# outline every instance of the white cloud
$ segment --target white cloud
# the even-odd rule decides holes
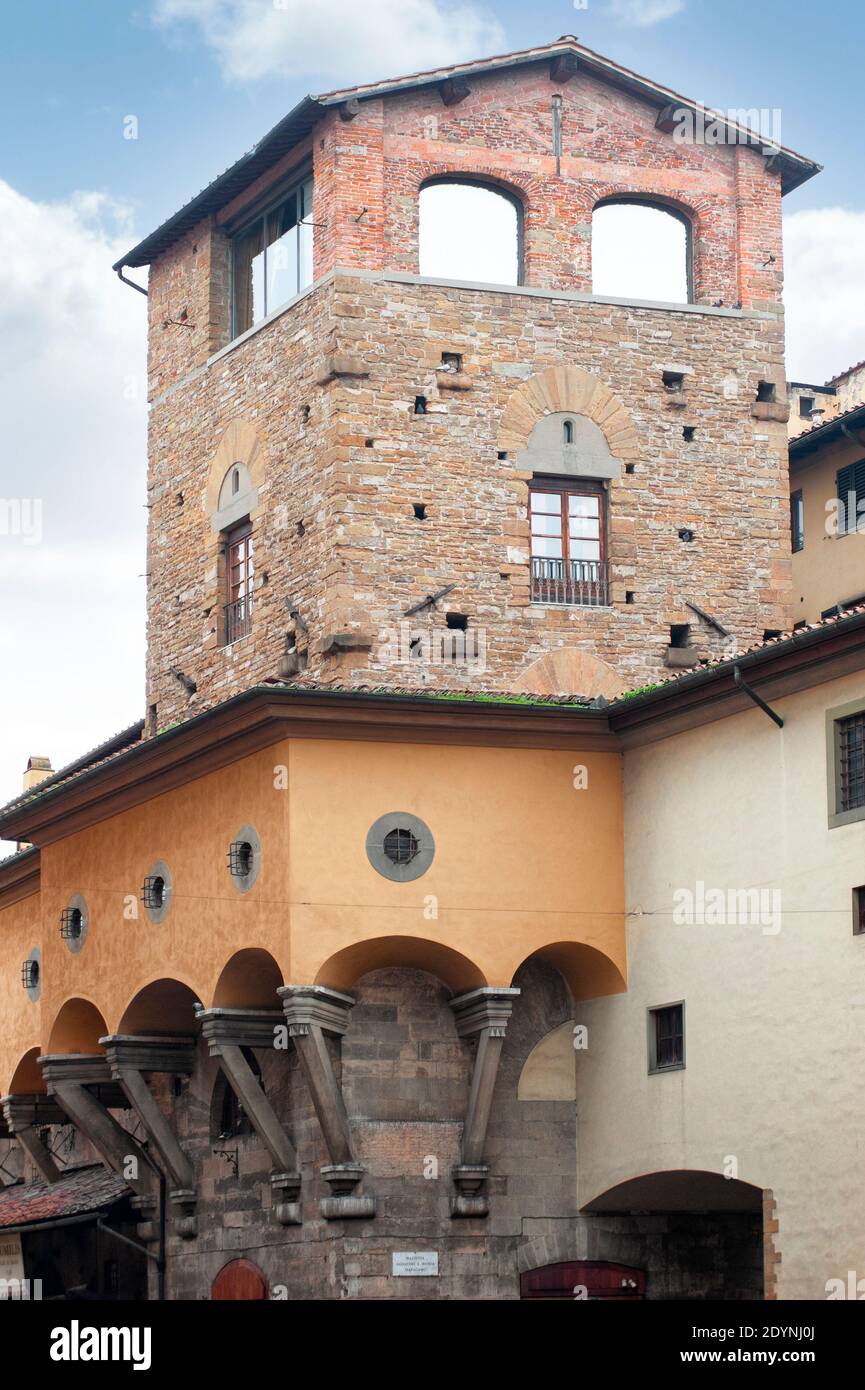
[[[0,532],[0,704],[4,729],[0,748],[0,802],[17,794],[28,755],[48,754],[58,767],[140,716],[143,710],[145,470],[145,300],[118,282],[110,267],[131,242],[129,210],[101,193],[81,193],[59,203],[36,203],[0,180],[0,339],[11,346],[0,379],[0,502]],[[38,503],[41,524],[16,535],[17,517],[33,519]]]
[[[788,378],[820,384],[865,357],[865,326],[861,310],[865,300],[865,212],[836,207],[794,212],[784,220],[785,285]]]
[[[155,0],[153,15],[157,24],[169,30],[190,23],[196,26],[216,56],[224,76],[231,81],[245,82],[272,76],[295,77],[310,73],[353,82],[422,70],[500,51],[504,34],[498,21],[486,10],[471,3],[452,4],[437,0],[332,0],[325,4],[310,0]]]
[[[609,0],[608,8],[612,17],[620,24],[643,28],[648,27],[672,17],[686,9],[685,0]]]

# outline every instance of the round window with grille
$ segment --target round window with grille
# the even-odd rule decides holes
[[[435,851],[435,843],[429,827],[417,816],[404,812],[392,812],[381,817],[370,827],[366,842],[367,857],[373,868],[384,877],[396,882],[413,880],[424,874],[432,862]]]

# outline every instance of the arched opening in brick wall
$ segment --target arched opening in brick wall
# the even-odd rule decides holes
[[[594,209],[592,220],[592,290],[595,295],[675,303],[687,303],[693,300],[692,273],[691,222],[684,212],[668,204],[636,197],[618,197],[601,201]]]
[[[427,182],[421,189],[419,197],[419,271],[422,276],[516,286],[522,282],[523,210],[519,198],[504,188],[479,180],[462,177],[441,177]]]

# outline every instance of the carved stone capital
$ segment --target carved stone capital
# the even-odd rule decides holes
[[[322,1032],[341,1037],[348,1028],[350,1013],[356,1001],[353,996],[319,985],[290,985],[279,988],[277,992],[282,999],[285,1019],[288,1025],[289,1037],[307,1036],[312,1025],[319,1027]]]
[[[279,1009],[244,1009],[220,1007],[199,1010],[197,1016],[211,1056],[219,1056],[221,1047],[228,1046],[258,1048],[274,1048],[277,1029],[283,1026],[283,1018]]]
[[[493,1037],[504,1037],[511,1014],[514,1000],[521,993],[517,987],[481,987],[450,1000],[450,1006],[454,1012],[458,1035],[463,1037],[486,1031]]]
[[[176,1074],[191,1074],[194,1065],[195,1039],[187,1036],[110,1035],[98,1040],[104,1048],[110,1073],[115,1080],[119,1080],[121,1071],[126,1068],[144,1072],[162,1072]]]

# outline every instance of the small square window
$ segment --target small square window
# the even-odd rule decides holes
[[[685,1068],[684,1034],[684,1001],[648,1010],[648,1068],[651,1073]]]
[[[809,418],[814,407],[815,398],[812,396],[799,396],[799,414],[800,418]]]

